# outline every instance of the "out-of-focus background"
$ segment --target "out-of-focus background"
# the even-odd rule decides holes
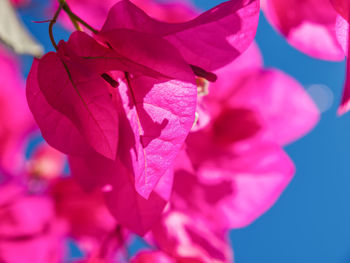
[[[263,54],[266,67],[273,67],[281,69],[295,78],[304,85],[319,107],[322,113],[322,117],[317,127],[305,137],[285,148],[297,167],[297,173],[293,180],[274,207],[249,227],[232,231],[230,235],[235,255],[235,262],[240,263],[297,263],[311,262],[324,263],[350,263],[350,114],[340,117],[336,115],[337,106],[340,99],[345,71],[345,62],[337,63],[327,62],[313,59],[301,53],[288,45],[281,35],[273,30],[262,14],[256,39]],[[32,22],[41,19],[48,19],[42,16],[47,5],[48,0],[36,0],[34,5],[40,5],[40,8],[33,7],[28,9],[20,10],[21,16],[30,30],[45,47],[46,51],[52,50],[47,29],[48,23],[37,24]],[[197,7],[206,10],[223,1],[219,0],[204,1],[200,0],[193,0]],[[56,39],[68,39],[68,32],[58,25],[54,27]],[[24,63],[23,74],[28,74],[32,59],[28,56],[23,58]]]

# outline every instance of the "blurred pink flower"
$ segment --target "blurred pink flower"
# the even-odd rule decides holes
[[[59,178],[54,182],[50,188],[50,194],[54,200],[55,208],[58,217],[67,222],[69,229],[69,235],[75,239],[80,247],[89,255],[96,252],[106,237],[117,228],[117,223],[107,209],[101,192],[96,191],[91,193],[85,193],[71,176],[67,178]]]
[[[8,182],[0,186],[1,197],[0,200],[0,262],[15,263],[25,262],[32,263],[60,263],[64,256],[63,239],[65,232],[65,226],[55,218],[55,213],[52,201],[48,198],[44,196],[40,196],[32,195],[26,192],[23,187],[13,182]]]
[[[330,4],[329,0],[262,0],[261,3],[262,8],[269,22],[283,34],[291,45],[301,51],[315,58],[335,61],[339,61],[343,59],[344,55],[336,37],[335,28],[337,15]]]
[[[24,164],[24,155],[23,148],[25,144],[25,136],[34,125],[32,118],[25,100],[24,81],[20,71],[19,61],[4,48],[0,46],[0,129],[0,165],[7,170],[13,172],[21,171]]]
[[[45,143],[42,143],[35,149],[32,155],[29,159],[27,164],[27,168],[28,174],[32,177],[37,177],[43,179],[49,180],[54,179],[59,177],[63,174],[65,165],[66,159],[65,155]]]

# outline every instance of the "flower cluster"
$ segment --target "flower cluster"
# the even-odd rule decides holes
[[[160,4],[153,1],[100,1],[62,0],[52,5],[58,8],[50,25],[50,36],[56,51],[34,59],[26,84],[27,102],[42,136],[48,144],[42,142],[25,160],[23,150],[29,134],[37,132],[24,102],[24,91],[18,88],[23,84],[16,63],[4,50],[0,50],[0,66],[5,75],[0,77],[0,123],[8,125],[0,132],[1,147],[0,204],[0,262],[65,263],[66,249],[64,243],[69,236],[84,254],[80,262],[96,263],[117,262],[232,262],[233,256],[228,238],[228,230],[248,226],[273,205],[293,177],[296,168],[282,148],[309,132],[318,121],[319,113],[313,102],[298,82],[280,70],[264,68],[259,48],[253,41],[258,23],[260,4],[258,0],[233,0],[227,1],[201,14],[188,4]],[[279,6],[278,1],[266,1],[265,8],[284,34],[289,35],[302,17],[291,16],[292,23],[286,17],[281,23],[272,11],[292,8],[286,4]],[[76,28],[67,41],[54,42],[52,27],[61,11],[67,12],[62,21],[70,30],[69,19]],[[343,55],[340,45],[334,44],[327,52],[307,41],[301,43],[304,50],[316,56],[340,59]],[[142,236],[149,247],[130,258],[128,247],[136,235]],[[322,20],[329,30],[320,32],[325,37],[333,37],[329,21]],[[298,46],[299,27],[290,42]],[[345,7],[335,3],[342,14]],[[67,159],[69,166],[69,176],[65,168]],[[86,28],[92,33],[83,32],[82,27]],[[329,39],[323,43],[331,45]]]

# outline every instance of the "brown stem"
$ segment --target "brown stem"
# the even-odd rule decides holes
[[[75,23],[79,22],[81,24],[85,27],[87,28],[95,34],[99,33],[98,32],[98,30],[97,30],[91,26],[86,22],[71,11],[71,10],[67,4],[68,3],[64,3],[63,8],[66,13],[67,13],[72,21],[75,21]]]
[[[63,2],[63,10],[66,11],[66,12],[70,19],[75,29],[79,31],[82,31],[82,29],[77,21],[73,16],[73,12],[71,10],[69,6],[65,1],[66,0],[61,0],[59,1]]]
[[[61,1],[60,4],[55,14],[54,15],[53,19],[50,21],[49,28],[49,33],[50,39],[52,44],[57,51],[58,47],[54,39],[53,32],[53,27],[57,20],[58,16],[61,11],[63,7],[63,3]]]

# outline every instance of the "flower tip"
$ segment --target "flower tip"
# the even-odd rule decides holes
[[[341,116],[346,113],[350,110],[350,100],[347,101],[342,103],[339,107],[337,111],[337,115],[340,116]]]

